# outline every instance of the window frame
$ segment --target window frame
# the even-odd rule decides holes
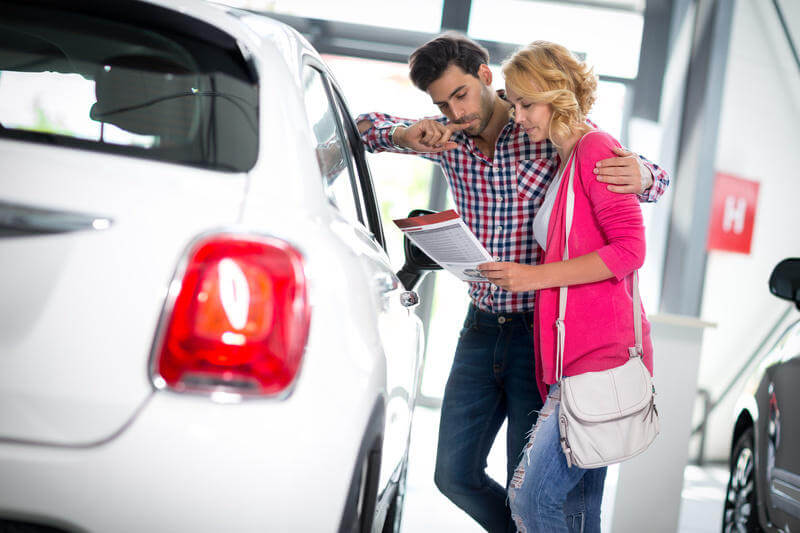
[[[356,168],[356,174],[359,181],[359,188],[367,218],[367,226],[373,237],[385,251],[385,240],[383,231],[381,214],[370,170],[366,158],[364,147],[357,128],[347,107],[341,92],[331,79],[329,79],[334,96],[335,104],[340,115],[341,123],[346,131],[346,137]]]
[[[306,55],[302,63],[301,77],[307,67],[315,70],[322,78],[329,104],[334,112],[337,130],[345,141],[345,145],[348,152],[347,163],[352,180],[352,189],[355,196],[355,203],[359,212],[360,222],[382,249],[386,252],[386,245],[382,227],[380,211],[365,153],[358,131],[345,102],[341,89],[326,67],[324,63],[312,56]]]
[[[326,113],[331,113],[331,117],[334,123],[336,139],[342,143],[342,154],[345,160],[345,168],[343,172],[346,172],[349,181],[356,218],[353,222],[357,222],[364,225],[365,215],[361,199],[355,170],[350,160],[349,153],[346,149],[345,137],[337,109],[333,104],[329,87],[323,70],[309,62],[305,62],[302,66],[301,73],[301,80],[305,80],[308,70],[319,76],[319,80],[321,84],[327,106]],[[343,214],[346,219],[351,220],[352,217],[344,212],[341,207],[331,202],[334,207]],[[304,101],[305,102],[308,95],[303,81],[301,84],[301,90]],[[313,129],[309,123],[313,135],[315,142],[319,142]],[[308,122],[308,109],[306,105],[306,118]],[[341,174],[336,178],[341,180]]]

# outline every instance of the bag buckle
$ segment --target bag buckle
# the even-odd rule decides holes
[[[561,415],[559,417],[560,441],[561,447],[566,459],[568,468],[571,468],[573,464],[572,455],[572,451],[566,436],[567,430],[567,420],[565,416]]]
[[[628,348],[629,352],[629,356],[630,358],[643,357],[643,349],[641,345],[636,345],[636,346]]]

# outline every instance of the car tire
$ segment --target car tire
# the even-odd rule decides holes
[[[731,457],[730,474],[724,505],[722,528],[723,533],[739,532],[758,533],[763,531],[759,523],[757,504],[754,438],[753,427],[746,430],[737,440]]]
[[[408,464],[407,459],[404,462],[394,495],[388,509],[385,521],[383,526],[382,533],[399,533],[400,530],[406,490],[407,468]]]

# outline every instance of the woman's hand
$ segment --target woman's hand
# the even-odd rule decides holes
[[[527,265],[510,262],[489,262],[478,265],[478,268],[487,279],[496,285],[511,292],[525,292],[539,289],[537,270],[540,267],[533,265]]]

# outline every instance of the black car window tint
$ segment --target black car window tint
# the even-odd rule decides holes
[[[130,155],[224,171],[244,172],[253,168],[258,154],[258,85],[252,78],[252,72],[242,56],[211,42],[140,22],[121,22],[116,19],[40,6],[21,4],[3,12],[0,28],[0,136],[30,141]]]

